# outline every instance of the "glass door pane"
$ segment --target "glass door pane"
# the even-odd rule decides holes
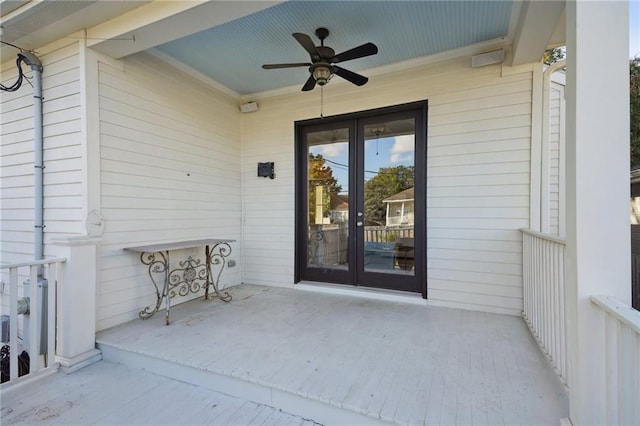
[[[358,227],[364,226],[363,238],[364,254],[364,272],[374,272],[413,275],[415,270],[414,217],[415,157],[415,119],[412,117],[407,119],[391,120],[371,123],[364,126],[364,149],[363,184],[364,198],[363,217],[359,219]]]
[[[307,267],[328,269],[349,270],[349,252],[348,248],[349,234],[349,128],[338,128],[307,133],[307,186],[306,190],[307,198],[307,212],[306,216],[307,230]]]

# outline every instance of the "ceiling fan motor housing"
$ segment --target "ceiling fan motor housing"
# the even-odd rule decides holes
[[[317,46],[316,49],[318,53],[319,57],[318,58],[319,61],[327,62],[332,58],[335,56],[335,52],[332,48],[325,46]],[[314,60],[315,62],[315,57]]]

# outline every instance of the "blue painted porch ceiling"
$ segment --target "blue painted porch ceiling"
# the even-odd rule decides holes
[[[508,30],[513,6],[513,1],[289,1],[245,17],[160,46],[159,50],[240,94],[250,94],[304,83],[309,75],[306,67],[274,70],[261,70],[261,64],[269,63],[308,62],[309,56],[290,34],[294,32],[307,33],[319,44],[314,32],[317,27],[327,27],[331,32],[325,43],[338,53],[370,41],[378,46],[379,54],[346,62],[340,65],[355,72],[425,56],[505,36]]]

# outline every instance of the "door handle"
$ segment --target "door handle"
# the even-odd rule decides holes
[[[355,224],[359,227],[362,227],[363,226],[363,222],[359,221]]]

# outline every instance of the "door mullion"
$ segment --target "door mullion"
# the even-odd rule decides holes
[[[349,188],[348,192],[349,196],[349,249],[351,285],[357,285],[357,275],[359,258],[357,246],[358,237],[357,216],[358,207],[356,202],[352,202],[356,199],[358,192],[357,186],[358,178],[358,170],[357,161],[358,157],[357,142],[358,134],[357,127],[353,119],[350,124],[349,155]]]
[[[360,126],[359,119],[354,119],[354,134],[353,149],[354,155],[353,162],[354,166],[353,189],[353,196],[349,197],[353,200],[354,210],[354,219],[353,223],[354,229],[354,252],[356,259],[354,271],[354,279],[353,284],[357,286],[360,285],[359,279],[360,273],[364,268],[364,260],[363,251],[359,242],[363,241],[365,226],[364,228],[363,203],[363,169],[364,161],[362,153],[361,140],[363,138]],[[359,221],[363,223],[363,226],[358,226]]]

